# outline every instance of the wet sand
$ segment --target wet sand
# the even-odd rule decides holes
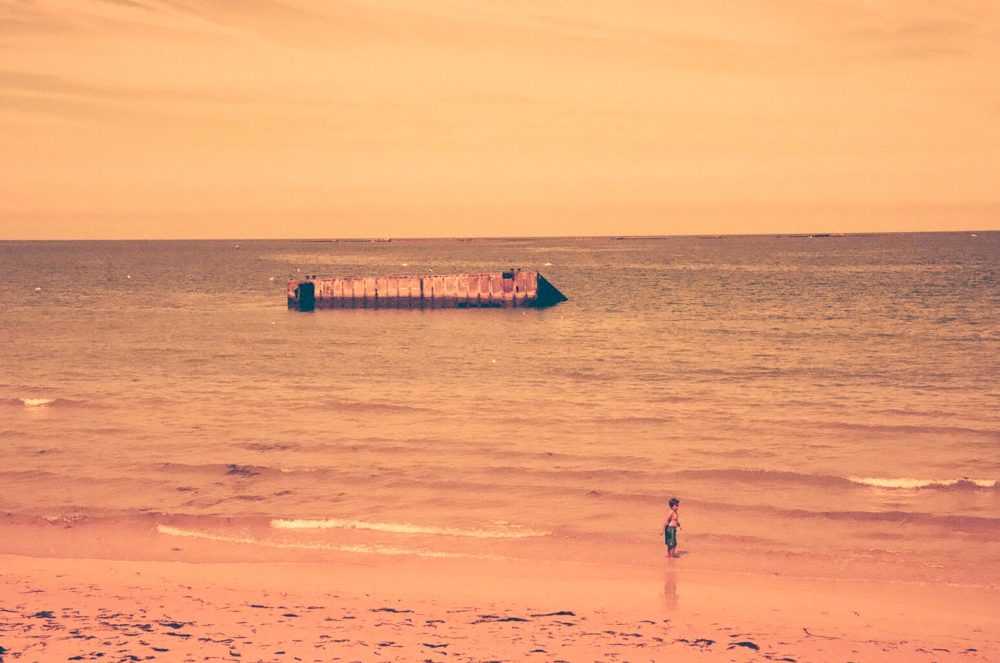
[[[370,555],[333,555],[325,563],[299,562],[204,563],[53,558],[0,554],[0,660],[8,662],[83,660],[118,661],[522,661],[652,661],[673,660],[774,661],[1000,661],[996,590],[844,581],[701,571],[686,567],[684,557],[654,570],[571,563],[511,563],[476,560],[405,559]]]

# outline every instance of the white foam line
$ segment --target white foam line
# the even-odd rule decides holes
[[[421,550],[388,546],[370,545],[359,544],[355,545],[342,545],[337,547],[336,550],[346,552],[391,555],[412,555],[424,557],[443,558],[448,558],[467,557],[467,555],[438,551]]]
[[[887,478],[865,477],[847,477],[851,482],[880,488],[913,489],[931,487],[944,487],[957,485],[961,483],[972,484],[984,488],[990,488],[997,487],[998,482],[994,480],[960,478],[940,480],[929,480],[910,478]]]
[[[206,540],[255,545],[259,545],[267,547],[284,548],[325,549],[332,549],[328,544],[288,544],[258,540],[251,537],[243,537],[224,535],[195,530],[187,530],[164,525],[156,525],[157,533],[173,536],[195,538]]]
[[[468,529],[415,525],[415,524],[374,522],[340,519],[273,519],[270,526],[277,529],[358,529],[403,534],[422,534],[494,539],[499,538],[517,539],[547,536],[549,532],[537,531],[517,528],[503,529]]]
[[[236,543],[283,549],[327,550],[345,552],[371,554],[416,556],[440,558],[461,557],[466,556],[457,553],[412,549],[388,546],[368,545],[359,544],[334,546],[321,543],[287,543],[263,540],[247,537],[231,536],[196,530],[189,530],[163,525],[156,525],[156,532],[165,535],[231,543]]]
[[[42,407],[53,403],[56,399],[40,398],[20,398],[19,400],[27,407]]]

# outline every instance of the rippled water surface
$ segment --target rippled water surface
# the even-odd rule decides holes
[[[655,550],[666,497],[682,497],[687,550],[865,559],[901,567],[929,552],[946,568],[970,568],[1000,559],[1000,391],[1000,233],[875,236],[342,242],[0,242],[0,446],[0,510],[24,517],[136,518],[162,535],[398,554],[561,555],[566,549],[619,557]],[[570,300],[547,310],[341,310],[301,313],[285,310],[285,281],[291,276],[490,272],[512,266],[541,270]]]

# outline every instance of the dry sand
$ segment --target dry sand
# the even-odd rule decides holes
[[[698,571],[682,558],[654,570],[567,563],[515,564],[477,560],[411,559],[372,555],[333,555],[325,562],[206,563],[77,559],[0,554],[0,660],[7,663],[79,660],[110,661],[561,661],[1000,661],[996,590],[826,580]]]

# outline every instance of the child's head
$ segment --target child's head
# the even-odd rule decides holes
[[[669,503],[670,508],[674,508],[678,506],[679,506],[679,499],[675,498],[670,498]]]

